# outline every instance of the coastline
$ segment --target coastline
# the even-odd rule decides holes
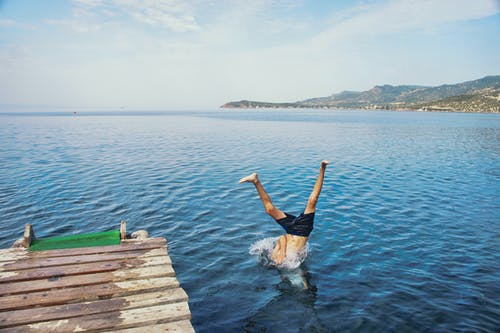
[[[219,108],[221,109],[244,110],[295,110],[321,110],[344,111],[380,111],[403,112],[427,112],[450,113],[459,113],[482,114],[500,114],[500,110],[493,110],[489,111],[479,110],[466,110],[443,108],[405,108],[374,108],[362,107],[358,108],[336,107],[330,107],[322,106],[324,107],[304,106],[296,106],[292,107],[288,106],[269,106],[265,107],[257,106],[237,107],[233,106],[228,106],[224,105]]]
[[[447,84],[432,87],[428,86],[404,85],[395,86],[389,85],[378,85],[367,91],[344,91],[327,96],[289,102],[266,102],[250,100],[231,101],[221,106],[221,108],[301,108],[342,110],[349,109],[374,110],[391,110],[400,111],[404,110],[415,111],[485,113],[500,113],[500,75],[488,76],[476,80],[453,84]]]

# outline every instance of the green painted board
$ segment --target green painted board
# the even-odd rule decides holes
[[[52,237],[48,238],[37,239],[32,242],[29,248],[29,251],[37,251],[59,249],[99,246],[116,245],[120,244],[120,230],[114,230],[110,231],[85,234]]]

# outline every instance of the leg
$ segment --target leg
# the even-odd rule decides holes
[[[256,173],[250,175],[241,179],[240,179],[239,183],[249,182],[253,183],[258,193],[265,210],[267,214],[268,214],[276,220],[286,217],[285,213],[280,210],[273,205],[271,200],[269,196],[265,190],[260,182]]]
[[[317,202],[322,188],[326,167],[329,163],[329,161],[325,160],[324,159],[321,163],[320,170],[318,177],[308,201],[306,208],[304,212],[306,214],[315,212]]]

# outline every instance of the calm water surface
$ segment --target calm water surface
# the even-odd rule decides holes
[[[166,237],[179,280],[188,293],[196,332],[498,332],[500,325],[500,116],[477,114],[339,111],[226,111],[144,114],[140,115],[95,114],[61,115],[0,115],[0,245],[5,248],[22,235],[24,223],[33,223],[39,237],[113,229],[124,218],[130,230],[147,229],[154,236]],[[248,252],[253,242],[281,235],[280,227],[264,213],[252,185],[238,183],[238,179],[256,170],[277,207],[295,214],[302,210],[316,178],[320,160],[331,159],[319,203],[307,261],[297,270],[289,271],[267,267]]]

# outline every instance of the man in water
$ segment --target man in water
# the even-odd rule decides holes
[[[317,202],[322,188],[326,167],[330,162],[326,160],[322,160],[320,167],[320,171],[312,192],[309,197],[305,211],[298,216],[292,215],[282,211],[275,207],[259,180],[257,173],[254,173],[244,178],[240,179],[239,183],[249,182],[254,184],[266,212],[269,215],[279,224],[284,228],[286,234],[279,237],[275,246],[271,254],[271,258],[276,264],[280,265],[287,256],[295,255],[305,247],[309,236],[313,228],[313,222]]]

